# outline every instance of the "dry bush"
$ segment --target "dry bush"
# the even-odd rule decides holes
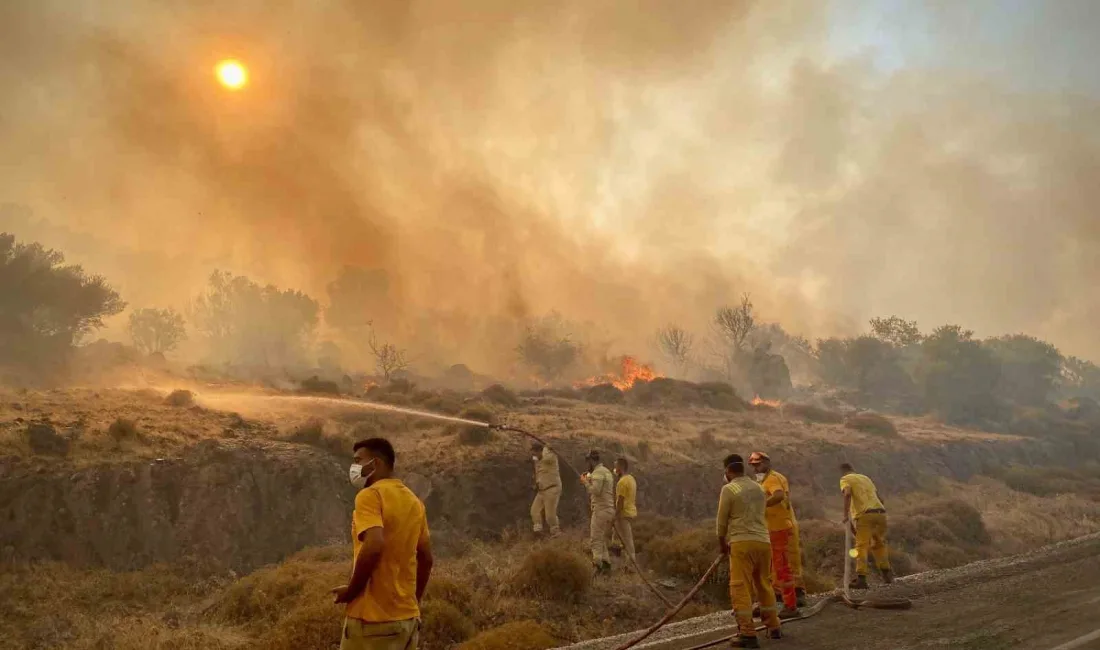
[[[481,394],[483,398],[493,403],[510,408],[515,407],[520,405],[520,401],[516,394],[501,384],[493,384],[483,390]]]
[[[256,645],[267,650],[297,650],[305,648],[337,648],[340,643],[342,623],[344,616],[343,609],[332,604],[331,597],[318,596],[316,600],[303,602],[286,612],[273,626],[267,627]]]
[[[476,629],[472,621],[453,604],[444,600],[428,600],[421,606],[421,619],[420,642],[422,647],[432,649],[446,649],[463,642],[475,635]]]
[[[973,560],[973,555],[960,548],[935,541],[923,541],[917,548],[916,553],[922,564],[932,569],[945,569],[963,565]]]
[[[456,415],[462,411],[462,406],[461,399],[455,394],[447,392],[433,394],[419,403],[420,408],[428,411],[450,415]]]
[[[867,433],[885,436],[896,436],[898,432],[892,421],[881,415],[873,413],[865,412],[848,417],[845,421],[845,427]]]
[[[191,391],[183,389],[178,389],[173,391],[163,400],[166,405],[177,407],[186,407],[191,406],[194,402],[194,396]]]
[[[425,596],[425,601],[444,601],[459,608],[464,614],[471,615],[475,596],[474,592],[464,584],[444,576],[433,575],[428,585]]]
[[[825,409],[813,405],[792,403],[790,404],[785,404],[782,408],[783,413],[787,415],[800,418],[809,422],[824,424],[839,424],[844,422],[844,417],[838,412]]]
[[[231,585],[221,596],[213,610],[218,619],[226,622],[253,626],[257,629],[266,630],[300,607],[308,609],[318,603],[331,604],[329,592],[333,586],[347,582],[347,562],[322,562],[291,559],[281,564],[261,569]]]
[[[588,402],[602,404],[619,404],[624,403],[625,399],[622,391],[612,384],[606,383],[593,386],[584,391],[584,400]]]
[[[459,442],[466,445],[476,446],[486,444],[494,439],[494,432],[486,427],[471,425],[456,425]],[[496,420],[495,414],[485,406],[475,405],[461,411],[458,417],[465,419],[493,424]],[[456,427],[451,427],[452,432]]]
[[[646,440],[639,440],[636,446],[636,451],[638,459],[644,462],[650,459],[652,450],[650,443]]]
[[[145,615],[130,617],[109,616],[87,619],[77,616],[75,624],[68,621],[70,628],[62,634],[65,638],[63,643],[54,643],[42,638],[29,647],[63,647],[78,650],[101,650],[108,647],[114,650],[231,650],[244,647],[245,643],[241,636],[233,630],[217,626],[189,624],[181,625],[176,622],[167,623],[158,617]]]
[[[941,498],[912,507],[906,508],[902,514],[910,516],[926,516],[934,519],[943,526],[958,543],[973,547],[988,545],[992,541],[982,518],[982,514],[975,507],[960,499],[950,498]]]
[[[632,527],[636,552],[643,552],[652,540],[681,532],[689,528],[689,524],[681,519],[645,513],[641,513],[633,522]]]
[[[328,380],[324,380],[315,375],[301,382],[300,387],[300,392],[305,393],[332,395],[337,395],[341,394],[339,386],[336,382]]]
[[[713,529],[694,528],[665,537],[657,537],[650,540],[646,546],[646,564],[660,574],[685,580],[691,582],[697,581],[705,572],[713,561],[718,551]],[[722,578],[716,578],[714,582],[720,582]],[[729,570],[720,567],[721,572]]]
[[[468,641],[458,646],[458,650],[544,650],[555,647],[558,643],[543,626],[532,620],[511,622],[480,633]]]
[[[341,456],[349,456],[352,452],[352,443],[345,435],[325,432],[324,421],[317,419],[312,419],[296,427],[284,440],[292,443],[308,445],[325,451],[331,454]]]
[[[627,393],[631,403],[643,406],[674,408],[690,406],[703,406],[720,410],[739,411],[746,409],[746,403],[739,398],[731,385],[720,382],[709,382],[697,384],[690,382],[668,378],[658,378],[648,381],[636,381]]]
[[[25,433],[26,440],[34,454],[64,456],[68,454],[71,444],[69,439],[59,434],[54,426],[48,422],[33,422],[28,424]]]
[[[815,573],[823,580],[832,579],[839,580],[843,573],[845,534],[842,526],[834,522],[812,519],[799,522],[800,541],[803,552],[804,574]]]
[[[118,418],[109,425],[108,430],[108,434],[116,441],[132,440],[140,437],[140,431],[137,425],[133,420],[122,418]]]
[[[593,576],[590,562],[581,554],[564,546],[549,545],[537,547],[529,553],[511,580],[512,586],[516,592],[537,598],[565,602],[575,602],[582,598],[591,586]]]
[[[715,447],[717,443],[714,433],[715,428],[707,428],[699,432],[698,441],[700,446],[705,449],[711,449]]]

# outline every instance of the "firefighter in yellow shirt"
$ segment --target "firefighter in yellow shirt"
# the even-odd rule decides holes
[[[771,544],[773,573],[775,577],[775,585],[781,595],[784,607],[779,615],[782,619],[799,617],[796,586],[791,567],[790,559],[792,540],[795,536],[795,532],[793,509],[791,504],[789,483],[785,477],[771,468],[770,458],[766,453],[757,451],[750,455],[749,462],[756,474],[756,478],[767,496],[765,518]],[[796,541],[794,552],[798,551]]]
[[[841,465],[842,476],[840,480],[840,487],[844,497],[844,524],[854,528],[856,549],[856,577],[848,586],[853,589],[867,589],[868,554],[874,554],[876,566],[887,584],[893,582],[893,577],[886,540],[887,523],[886,510],[874,484],[867,476],[855,473],[852,465],[846,463]]]
[[[421,622],[419,605],[429,580],[433,562],[424,506],[411,490],[392,475],[396,455],[390,442],[380,437],[359,441],[354,446],[354,461],[349,472],[350,482],[358,488],[352,520],[353,567],[349,584],[332,589],[336,603],[347,604],[339,650],[416,650]]]
[[[637,516],[636,498],[637,492],[636,480],[629,472],[629,464],[626,458],[621,457],[616,460],[615,467],[615,473],[618,477],[616,488],[615,530],[623,545],[623,551],[631,562],[635,559],[635,550],[632,529],[632,522]]]
[[[716,522],[716,531],[721,552],[729,555],[730,589],[734,615],[739,626],[739,635],[730,645],[735,648],[760,648],[752,613],[753,596],[759,600],[761,616],[772,640],[782,638],[781,626],[771,582],[772,577],[770,540],[765,520],[766,498],[764,491],[755,481],[745,475],[745,464],[741,455],[731,454],[724,459],[726,484],[721,491]]]

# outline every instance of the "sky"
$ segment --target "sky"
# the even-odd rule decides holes
[[[705,337],[715,309],[751,292],[761,317],[811,338],[860,333],[871,317],[897,314],[925,328],[956,322],[985,336],[1022,332],[1051,340],[1068,353],[1099,358],[1100,231],[1094,206],[1100,203],[1100,76],[1090,70],[1099,58],[1100,3],[1088,0],[695,0],[561,0],[372,0],[232,0],[168,3],[151,0],[8,0],[0,4],[0,206],[0,227],[56,247],[112,281],[133,307],[186,307],[216,267],[308,293],[327,303],[327,286],[348,266],[381,269],[391,278],[385,304],[363,306],[366,317],[388,320],[389,336],[441,365],[461,361],[492,370],[508,364],[521,325],[556,310],[597,350],[651,356],[655,329],[673,320]],[[251,84],[236,94],[214,84],[213,65],[222,57],[238,57],[251,67]],[[107,334],[121,337],[124,314]]]

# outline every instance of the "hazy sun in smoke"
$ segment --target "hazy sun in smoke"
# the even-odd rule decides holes
[[[222,85],[231,90],[237,90],[245,86],[248,80],[248,73],[243,64],[235,60],[223,60],[218,63],[215,68],[215,72],[218,80]]]

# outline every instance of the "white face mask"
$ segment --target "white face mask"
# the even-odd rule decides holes
[[[765,478],[767,474],[766,473],[756,472],[755,477],[757,482],[762,482]]]
[[[373,466],[375,461],[373,459],[365,465],[356,463],[352,464],[349,469],[349,480],[352,485],[358,489],[364,488],[370,478],[375,472]],[[364,475],[363,470],[368,467],[372,468],[370,472]]]

